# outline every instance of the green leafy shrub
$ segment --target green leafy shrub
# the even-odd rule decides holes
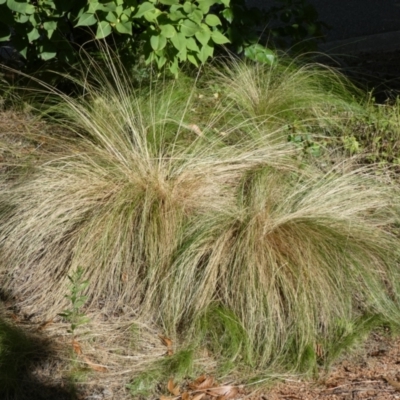
[[[143,1],[131,0],[91,1],[77,0],[70,2],[54,0],[25,1],[5,0],[0,3],[2,10],[0,16],[0,41],[11,39],[13,44],[20,54],[28,60],[33,60],[37,57],[45,61],[56,57],[62,61],[73,62],[73,45],[80,45],[89,40],[92,31],[96,39],[109,38],[112,34],[119,44],[126,43],[132,48],[138,48],[139,43],[143,43],[142,51],[147,64],[153,62],[160,68],[166,65],[175,75],[178,70],[178,63],[187,61],[197,66],[207,61],[214,53],[215,46],[226,44],[230,41],[226,35],[226,25],[234,23],[231,12],[231,0],[201,0],[184,2],[179,0],[157,0]]]
[[[309,3],[305,0],[279,0],[274,6],[269,9],[268,13],[268,17],[274,24],[269,31],[273,43],[280,48],[292,48],[297,51],[307,51],[316,49],[317,41],[324,38],[324,30],[330,27],[319,20],[318,13],[314,6]]]
[[[77,51],[84,43],[91,52],[97,50],[92,39],[103,39],[114,45],[121,55],[128,55],[129,63],[136,64],[140,59],[146,64],[154,63],[158,68],[167,67],[174,75],[178,73],[179,64],[186,62],[197,67],[215,55],[217,48],[226,45],[232,50],[253,60],[271,64],[275,58],[274,52],[266,48],[260,41],[260,28],[268,36],[284,38],[290,37],[292,42],[303,40],[307,35],[303,34],[305,29],[309,36],[315,37],[321,34],[321,25],[317,20],[315,9],[303,1],[282,0],[283,6],[279,8],[274,7],[266,12],[256,9],[248,9],[245,0],[107,0],[76,0],[67,2],[62,0],[40,0],[34,1],[0,0],[0,42],[10,40],[15,48],[24,59],[25,64],[34,67],[50,60],[70,64],[74,62]],[[267,24],[276,18],[284,22],[285,27],[267,28]]]

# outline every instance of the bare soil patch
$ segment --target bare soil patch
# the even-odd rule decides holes
[[[400,338],[392,338],[383,332],[373,332],[359,350],[343,355],[341,360],[331,367],[327,373],[320,372],[320,377],[309,381],[290,379],[279,384],[270,391],[253,399],[284,400],[288,399],[305,400],[323,399],[334,400],[356,400],[360,399],[381,400],[400,399]]]

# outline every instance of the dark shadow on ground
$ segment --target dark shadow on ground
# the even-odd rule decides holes
[[[7,317],[4,311],[4,293],[0,293],[1,300],[0,317],[0,399],[9,400],[70,400],[75,398],[73,390],[60,380],[60,384],[54,385],[56,380],[50,373],[55,362],[55,357],[54,344],[39,331],[34,331],[27,324],[21,323],[16,324],[11,319]]]

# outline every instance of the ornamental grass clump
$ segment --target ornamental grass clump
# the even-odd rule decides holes
[[[98,305],[112,310],[127,304],[141,317],[158,324],[171,336],[183,338],[188,347],[205,346],[233,365],[248,364],[254,369],[270,367],[297,370],[306,364],[305,355],[314,352],[318,344],[335,341],[338,337],[337,321],[346,327],[364,315],[377,315],[394,324],[399,318],[399,298],[398,239],[391,230],[399,221],[398,190],[385,175],[375,175],[372,167],[360,168],[350,160],[335,166],[327,173],[297,162],[297,148],[285,140],[286,118],[300,100],[290,84],[279,87],[288,107],[267,108],[256,116],[248,114],[246,95],[232,86],[230,98],[227,83],[247,72],[248,78],[262,80],[254,66],[237,64],[213,76],[212,84],[222,88],[219,100],[203,81],[200,88],[188,81],[160,82],[139,91],[132,89],[117,66],[110,64],[112,83],[97,70],[97,81],[88,78],[82,82],[82,97],[71,97],[51,89],[47,100],[46,118],[68,130],[69,134],[46,133],[57,149],[40,154],[29,175],[7,180],[0,196],[1,219],[0,238],[4,287],[14,293],[21,305],[32,312],[51,316],[63,309],[69,276],[83,265],[90,283],[86,291],[88,309],[95,310]],[[321,101],[327,87],[315,83],[316,103]],[[287,79],[284,68],[274,79]],[[290,81],[296,83],[296,75],[291,71]],[[234,328],[226,330],[227,322]]]
[[[257,120],[259,124],[267,124],[270,130],[272,126],[280,128],[286,125],[291,133],[303,133],[330,134],[335,129],[342,129],[352,115],[366,114],[360,101],[365,95],[346,78],[337,71],[324,65],[301,62],[301,59],[290,60],[283,56],[278,61],[270,65],[260,63],[251,65],[233,60],[231,63],[225,64],[220,68],[214,70],[211,74],[219,84],[224,97],[231,100],[235,105],[235,111],[241,118]]]

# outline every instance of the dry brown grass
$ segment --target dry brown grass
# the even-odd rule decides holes
[[[240,367],[251,370],[250,375],[301,371],[310,372],[330,354],[318,355],[317,348],[323,342],[328,350],[332,344],[354,331],[358,318],[373,315],[396,325],[399,315],[398,239],[391,230],[399,221],[399,190],[386,175],[376,175],[373,167],[359,168],[353,160],[346,160],[326,173],[298,162],[296,147],[284,140],[286,126],[276,126],[288,100],[275,110],[270,103],[250,116],[245,104],[249,100],[236,89],[232,94],[241,97],[233,103],[231,98],[208,106],[197,115],[209,115],[203,124],[191,124],[192,108],[197,89],[183,81],[154,87],[139,94],[130,90],[128,82],[116,79],[114,85],[103,81],[95,87],[84,81],[85,97],[72,98],[53,91],[56,101],[49,106],[47,116],[71,132],[66,136],[56,131],[27,132],[27,140],[44,137],[53,145],[30,164],[20,151],[19,169],[29,165],[29,174],[6,175],[0,197],[1,226],[0,235],[4,289],[12,293],[21,308],[41,319],[52,318],[65,307],[69,288],[67,276],[82,266],[88,281],[86,312],[91,315],[94,324],[83,344],[85,353],[107,368],[103,379],[122,379],[150,371],[150,383],[164,376],[170,365],[161,359],[162,368],[154,364],[162,355],[155,332],[168,334],[181,351],[176,353],[176,364],[192,365],[192,354],[198,370],[214,368],[220,374]],[[246,80],[261,79],[251,66],[240,66],[239,70],[218,82],[222,86],[246,73]],[[288,99],[300,90],[294,73],[279,89]],[[131,349],[131,317],[139,327],[138,349]],[[119,310],[125,315],[121,323],[112,318],[110,324],[102,318]],[[312,68],[299,77],[312,80]],[[315,95],[316,104],[325,97]],[[260,99],[268,94],[258,91]],[[210,354],[202,356],[205,347]]]

